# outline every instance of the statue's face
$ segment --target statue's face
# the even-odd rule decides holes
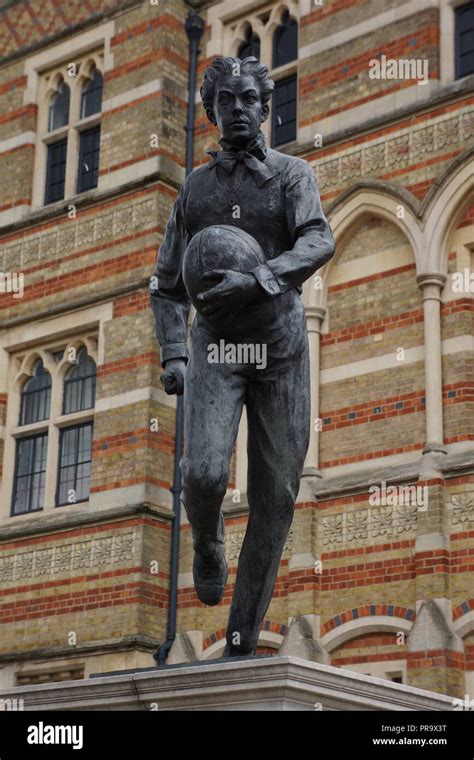
[[[244,144],[257,136],[262,122],[268,118],[269,110],[268,104],[263,105],[261,101],[259,84],[253,76],[244,74],[237,76],[225,74],[217,82],[214,100],[214,113],[211,117],[211,121],[218,126],[225,140],[238,144]]]

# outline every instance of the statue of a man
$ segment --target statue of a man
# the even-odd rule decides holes
[[[284,545],[290,528],[309,441],[310,423],[309,356],[305,312],[301,298],[302,283],[329,260],[334,252],[334,239],[321,207],[314,171],[305,160],[267,148],[260,126],[269,117],[269,102],[274,85],[266,67],[253,58],[219,57],[206,70],[200,95],[209,121],[221,131],[221,152],[209,152],[212,160],[189,173],[176,198],[159,252],[155,274],[159,285],[150,293],[164,370],[162,380],[167,394],[185,394],[185,446],[181,466],[184,504],[192,530],[194,554],[193,571],[196,594],[203,603],[211,606],[221,601],[228,576],[224,552],[224,523],[221,507],[229,479],[229,466],[244,403],[248,419],[248,488],[249,520],[239,559],[227,631],[224,657],[255,654],[259,629],[270,602]],[[219,270],[210,274],[211,287],[202,291],[202,305],[192,325],[190,352],[186,340],[190,299],[183,282],[182,263],[188,243],[198,232],[212,225],[234,225],[252,236],[262,248],[267,261],[249,271]],[[246,329],[239,338],[246,343],[260,341],[266,348],[265,366],[209,361],[209,344],[219,343],[221,319],[233,312],[238,332],[240,315],[252,308],[273,316]]]

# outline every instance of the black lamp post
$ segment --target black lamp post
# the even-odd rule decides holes
[[[180,461],[182,454],[183,442],[184,412],[183,395],[177,397],[173,485],[170,490],[173,496],[173,516],[171,551],[169,600],[167,632],[166,642],[160,646],[154,655],[158,667],[164,665],[176,635],[178,578],[179,560],[180,518],[181,508],[180,496],[181,492],[181,478]],[[187,109],[186,138],[186,176],[193,170],[195,105],[195,98],[197,71],[197,60],[199,52],[199,45],[205,26],[205,21],[194,10],[190,10],[185,22],[185,28],[189,43],[188,103]],[[203,0],[187,0],[186,4],[198,10],[203,4]]]

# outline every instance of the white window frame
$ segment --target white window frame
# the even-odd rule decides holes
[[[456,60],[455,17],[455,13],[456,9],[468,3],[468,0],[440,0],[440,79],[442,83],[447,84],[456,81],[462,81],[461,79],[456,80],[455,62]]]
[[[53,133],[47,132],[50,97],[54,94],[54,75],[63,72],[66,83],[71,86],[70,119],[71,125],[74,111],[79,115],[81,86],[87,77],[87,67],[94,61],[103,75],[114,68],[114,60],[111,51],[111,41],[115,33],[115,21],[108,21],[53,46],[48,46],[35,55],[28,57],[25,62],[25,74],[27,82],[24,94],[23,106],[34,105],[38,108],[38,116],[32,192],[32,207],[26,209],[23,213],[45,207],[45,199],[47,143],[52,141],[52,137],[58,137],[59,129]],[[77,195],[76,188],[79,142],[72,133],[68,140],[65,191],[63,202]],[[67,76],[67,63],[83,63],[85,69],[74,78]],[[97,114],[85,120],[76,119],[74,130],[80,129],[97,124]],[[49,86],[47,80],[52,81]],[[56,204],[52,203],[47,208]]]
[[[104,326],[112,317],[112,304],[108,303],[49,320],[47,333],[43,322],[11,328],[0,338],[0,393],[7,393],[7,415],[4,431],[3,475],[0,479],[0,524],[8,524],[34,520],[65,510],[86,510],[89,506],[89,500],[56,507],[56,492],[59,463],[59,429],[94,419],[96,407],[80,412],[62,415],[62,405],[64,376],[73,363],[67,361],[67,352],[59,364],[54,363],[50,352],[64,348],[85,346],[89,355],[94,359],[97,365],[104,364]],[[35,512],[11,515],[16,453],[16,440],[28,434],[48,431],[48,443],[45,490],[43,509]],[[21,390],[38,358],[42,358],[46,369],[50,371],[52,381],[50,414],[49,419],[28,425],[18,426],[20,406]]]
[[[260,62],[268,66],[270,76],[275,82],[298,72],[299,50],[298,56],[295,60],[277,68],[272,68],[273,36],[275,31],[281,23],[282,16],[286,10],[297,20],[300,34],[300,4],[295,0],[287,0],[277,3],[243,3],[236,14],[234,0],[226,1],[209,9],[209,16],[208,21],[211,28],[211,36],[206,49],[207,58],[216,55],[225,55],[236,56],[239,47],[246,38],[246,33],[249,27],[259,36],[261,45]],[[270,101],[270,115],[267,121],[263,123],[262,129],[268,145],[271,145],[272,125],[272,110]],[[271,14],[265,23],[261,21],[261,16],[267,13]],[[297,86],[297,115],[299,112],[299,95]],[[299,128],[297,124],[297,137],[295,142],[298,141]],[[284,147],[282,143],[277,149]]]

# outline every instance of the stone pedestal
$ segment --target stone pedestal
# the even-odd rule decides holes
[[[452,698],[345,670],[293,657],[282,656],[210,661],[114,674],[106,674],[86,680],[16,688],[0,692],[0,700],[24,700],[24,710],[189,710],[342,711],[346,710],[369,711],[449,711],[453,709]]]

